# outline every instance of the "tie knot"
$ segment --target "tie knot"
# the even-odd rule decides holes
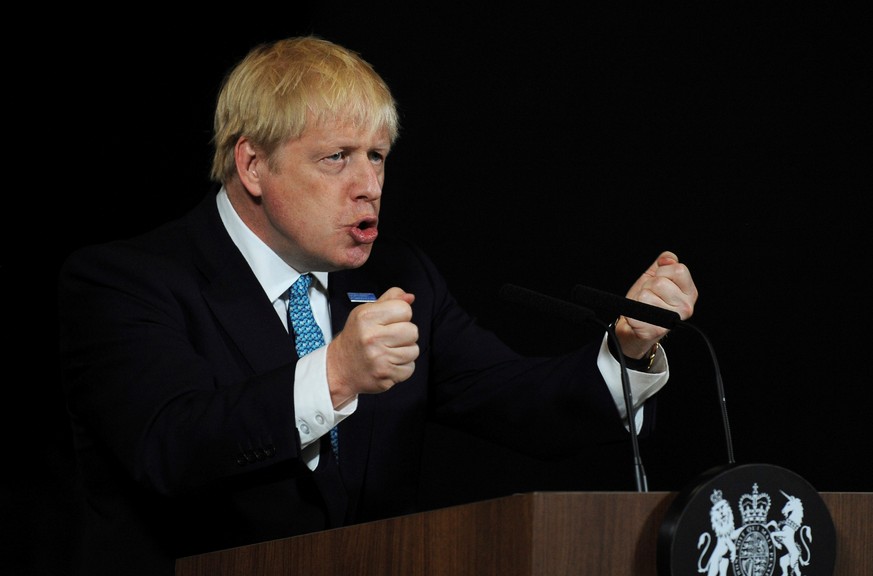
[[[291,295],[296,297],[307,296],[310,285],[311,285],[312,277],[311,275],[307,273],[300,276],[293,284],[291,288]]]

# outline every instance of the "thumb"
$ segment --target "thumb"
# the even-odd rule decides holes
[[[660,267],[678,263],[678,257],[672,251],[663,251],[658,256],[638,279],[633,284],[626,294],[628,298],[636,299],[634,295],[638,294],[644,284],[651,278],[655,277]]]
[[[674,264],[678,262],[678,258],[673,252],[665,251],[660,254],[656,260],[650,268],[654,272],[659,267]]]
[[[406,292],[402,289],[398,287],[391,287],[380,296],[379,301],[386,301],[394,299],[399,299],[403,300],[408,304],[412,304],[415,298],[414,294]]]

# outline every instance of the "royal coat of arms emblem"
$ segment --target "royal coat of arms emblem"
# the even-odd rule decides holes
[[[835,533],[832,519],[819,494],[800,477],[782,468],[768,465],[730,466],[703,476],[704,480],[679,496],[672,505],[659,532],[659,575],[754,576],[828,576],[832,574],[835,557]]]

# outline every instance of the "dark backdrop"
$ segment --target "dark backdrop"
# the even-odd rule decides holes
[[[545,319],[498,300],[499,287],[507,281],[567,299],[574,285],[584,284],[621,294],[662,249],[672,249],[691,267],[701,294],[693,323],[707,335],[719,357],[737,462],[768,462],[792,469],[821,491],[870,491],[873,483],[864,463],[873,451],[868,415],[871,405],[867,197],[871,191],[869,125],[860,122],[871,96],[858,31],[837,9],[756,4],[750,6],[580,10],[573,15],[543,6],[518,10],[343,7],[292,9],[257,7],[250,15],[194,24],[145,10],[103,25],[36,32],[13,52],[8,92],[17,100],[9,123],[31,137],[6,143],[9,167],[28,157],[26,183],[7,190],[3,275],[10,328],[5,381],[18,399],[5,403],[4,423],[13,471],[3,479],[3,565],[13,573],[62,573],[71,516],[69,438],[53,360],[57,342],[53,324],[35,325],[29,303],[36,286],[44,309],[53,311],[55,274],[62,259],[76,246],[134,234],[184,212],[207,190],[212,104],[223,73],[255,43],[310,31],[360,51],[390,83],[400,104],[404,131],[388,163],[381,229],[413,237],[436,259],[462,303],[519,350],[534,354],[565,350],[597,335],[598,329]],[[545,464],[442,428],[433,428],[424,476],[429,507],[521,491],[634,489],[630,446]],[[674,375],[660,397],[657,435],[641,445],[651,490],[679,490],[704,470],[727,461],[713,368],[706,346],[694,331],[678,329],[665,341]],[[9,364],[39,355],[50,359],[15,371]],[[532,333],[520,326],[535,319]]]

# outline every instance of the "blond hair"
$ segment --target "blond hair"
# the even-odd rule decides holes
[[[210,177],[217,182],[225,182],[236,174],[234,149],[239,137],[246,136],[270,158],[280,144],[300,136],[306,128],[310,116],[318,123],[340,120],[374,131],[386,129],[392,144],[399,134],[399,121],[396,103],[386,83],[359,54],[329,41],[312,36],[285,39],[255,47],[234,67],[223,81],[216,104],[213,141],[214,154]]]

